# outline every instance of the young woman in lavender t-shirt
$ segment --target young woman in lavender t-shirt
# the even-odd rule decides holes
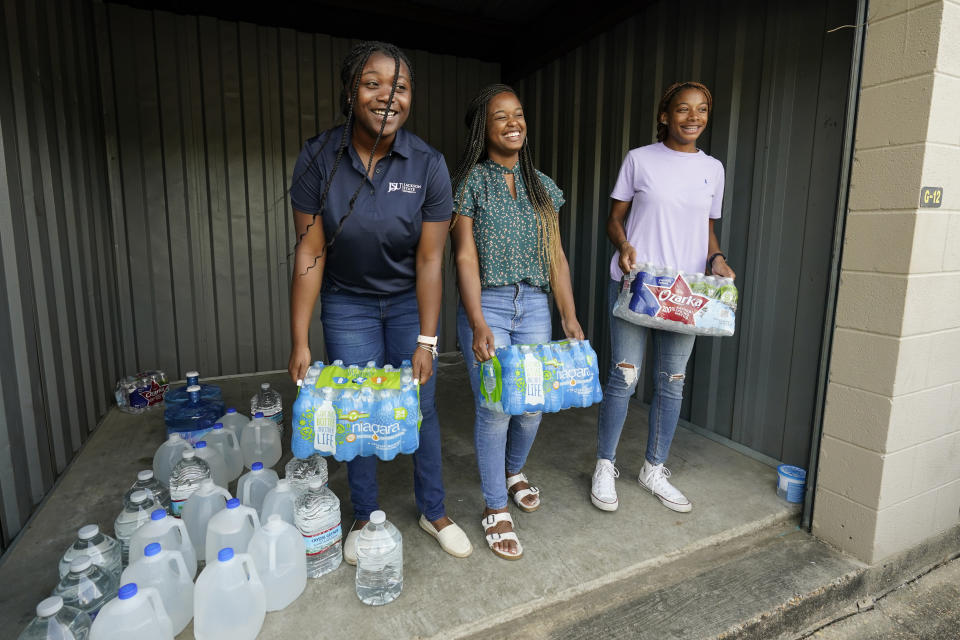
[[[720,250],[713,228],[714,220],[720,218],[724,183],[723,164],[697,148],[696,143],[707,124],[712,107],[712,95],[701,83],[687,82],[671,85],[660,101],[657,118],[657,143],[628,151],[611,195],[612,201],[606,233],[617,250],[610,264],[609,305],[611,312],[619,292],[619,280],[633,266],[646,262],[690,272],[709,270],[718,277],[736,277]],[[690,512],[693,504],[669,482],[670,472],[664,466],[679,418],[686,365],[694,345],[694,336],[638,326],[611,315],[611,365],[598,420],[598,458],[592,482],[591,500],[596,507],[606,511],[616,511],[618,503],[614,479],[620,475],[614,466],[616,449],[644,357],[648,332],[652,338],[654,382],[654,395],[650,406],[648,443],[639,482],[668,508],[678,512]]]

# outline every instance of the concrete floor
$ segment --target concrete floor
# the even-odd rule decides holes
[[[499,560],[486,548],[479,523],[482,506],[472,437],[473,407],[464,367],[458,358],[445,358],[440,367],[438,402],[442,429],[448,514],[464,528],[476,548],[468,559],[451,558],[418,525],[412,490],[412,464],[407,455],[380,466],[381,506],[404,535],[405,581],[402,597],[385,607],[365,607],[354,594],[354,568],[344,564],[332,574],[310,581],[304,594],[285,611],[268,614],[260,638],[319,637],[361,635],[368,638],[455,637],[466,635],[583,594],[682,556],[798,517],[798,507],[776,498],[774,469],[685,429],[678,430],[669,462],[676,484],[695,504],[691,514],[670,512],[636,484],[646,439],[646,418],[638,408],[630,413],[618,452],[620,511],[613,513],[600,512],[589,501],[590,478],[595,462],[596,407],[545,415],[525,472],[542,491],[543,507],[532,515],[513,510],[517,530],[526,552],[518,563]],[[55,587],[57,560],[80,526],[94,521],[110,532],[123,495],[140,469],[149,468],[155,448],[162,442],[164,430],[160,411],[134,417],[112,410],[0,565],[0,620],[4,629],[19,632],[32,617],[34,606]],[[269,381],[282,392],[286,408],[291,406],[297,390],[282,373],[219,380],[227,404],[245,411],[260,382]],[[341,499],[345,528],[351,521],[345,465],[330,461],[330,486]],[[180,638],[193,637],[189,626]],[[288,453],[277,466],[281,473]]]

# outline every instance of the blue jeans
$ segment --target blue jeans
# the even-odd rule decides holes
[[[340,359],[346,364],[365,363],[372,360],[379,366],[389,363],[398,367],[402,360],[411,358],[420,332],[416,289],[396,294],[379,296],[354,294],[332,286],[324,286],[321,295],[321,316],[328,355],[331,360]],[[445,516],[440,431],[435,401],[436,367],[435,361],[434,374],[426,384],[420,387],[420,405],[422,417],[419,448],[413,455],[415,499],[418,509],[428,520],[433,521]],[[378,509],[377,457],[355,457],[346,464],[354,516],[357,520],[368,520],[371,513]]]
[[[612,315],[612,310],[619,293],[620,283],[611,280],[608,293],[612,350],[610,367],[598,418],[597,457],[614,461],[618,444],[630,401],[639,380],[648,334],[652,334],[654,382],[654,392],[649,411],[649,430],[645,459],[652,464],[661,464],[666,461],[676,429],[681,406],[686,366],[693,348],[695,336],[639,326]],[[620,364],[633,365],[625,368]]]
[[[458,309],[457,326],[458,341],[466,364],[475,401],[475,445],[484,499],[489,509],[500,509],[507,506],[506,471],[512,475],[522,470],[536,435],[542,416],[541,412],[512,416],[495,412],[476,404],[479,392],[480,374],[472,349],[473,334],[461,303]],[[551,339],[551,319],[548,297],[542,290],[524,283],[485,288],[481,291],[481,305],[484,318],[492,333],[497,347],[519,344],[545,343]]]

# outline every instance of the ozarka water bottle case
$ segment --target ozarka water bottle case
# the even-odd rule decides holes
[[[384,460],[391,460],[398,454],[412,454],[418,447],[421,416],[419,408],[419,384],[413,379],[411,361],[404,361],[399,369],[387,365],[381,368],[370,362],[365,365],[345,366],[338,360],[330,365],[314,363],[293,407],[292,451],[297,458],[306,458],[313,454],[332,455],[337,461],[348,461],[357,456],[375,456]]]

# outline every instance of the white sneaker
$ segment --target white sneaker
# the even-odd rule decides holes
[[[616,511],[618,507],[618,499],[615,488],[615,478],[619,477],[619,472],[610,460],[604,459],[598,459],[592,481],[591,500],[594,506],[605,511]]]
[[[685,513],[692,511],[692,505],[686,497],[667,480],[671,475],[670,471],[661,464],[653,465],[645,460],[638,480],[641,486],[652,492],[661,502],[666,507],[677,512]]]

